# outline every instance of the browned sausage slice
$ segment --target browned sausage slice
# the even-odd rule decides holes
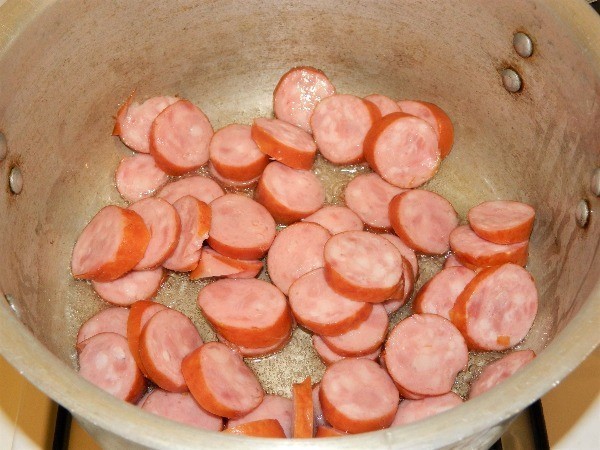
[[[133,271],[116,280],[108,282],[102,282],[92,281],[92,287],[102,299],[112,304],[119,306],[128,306],[137,301],[151,299],[158,291],[163,280],[164,275],[162,267],[157,269],[148,271]]]
[[[469,394],[469,398],[473,398],[484,393],[499,384],[512,375],[535,358],[535,353],[531,350],[523,350],[513,352],[497,360],[485,367],[480,375],[472,384]]]
[[[86,226],[79,237],[73,250],[71,268],[73,276],[80,279],[90,279],[98,281],[111,281],[120,277],[135,267],[143,257],[150,240],[150,233],[141,217],[133,211],[111,205],[102,208]]]
[[[238,354],[223,344],[215,342],[210,342],[202,346],[188,355],[183,361],[181,368],[190,391],[198,403],[206,410],[214,414],[231,419],[242,417],[259,406],[263,400],[264,392],[259,382],[253,373],[245,364]]]
[[[212,277],[241,278],[254,278],[259,274],[263,267],[263,262],[259,260],[243,260],[231,258],[220,254],[207,246],[202,249],[201,257],[198,265],[190,274],[190,280],[194,280]]]
[[[312,335],[312,340],[313,346],[319,357],[324,364],[328,366],[347,357],[339,354],[335,352],[324,342],[322,338],[316,335]],[[355,357],[369,359],[373,361],[377,360],[381,353],[381,348],[377,348],[374,352],[361,356],[357,356]]]
[[[382,116],[385,116],[391,113],[396,112],[400,112],[402,111],[399,105],[395,101],[388,97],[380,94],[372,94],[363,98],[371,102],[377,106]]]
[[[274,91],[273,105],[275,116],[279,119],[288,122],[301,128],[308,133],[312,133],[310,125],[310,118],[316,105],[323,99],[336,93],[335,89],[325,74],[321,71],[312,67],[305,66],[293,68],[282,76],[277,85]]]
[[[324,250],[325,274],[327,281],[332,288],[340,294],[358,301],[382,302],[389,298],[398,288],[403,280],[402,257],[396,247],[387,240],[378,235],[361,231],[352,231],[338,234],[328,240]]]
[[[280,343],[282,339],[289,335],[292,325],[290,310],[285,297],[279,289],[267,282],[255,279],[222,279],[208,285],[201,289],[198,295],[197,303],[205,317],[221,336],[233,344],[254,348],[267,347]]]
[[[392,423],[398,406],[399,398],[398,391],[389,375],[375,362],[365,359],[345,359],[328,366],[322,379],[319,396],[325,419],[335,428],[343,432],[354,433],[366,432],[386,428]]]
[[[332,235],[347,231],[362,231],[364,226],[362,221],[358,215],[349,208],[342,206],[325,206],[309,216],[303,219],[304,222],[310,222],[319,224],[328,230]]]
[[[389,216],[395,232],[405,243],[415,250],[427,254],[441,254],[447,252],[449,248],[449,235],[458,225],[458,215],[450,203],[440,195],[429,191],[415,189],[403,193],[395,197],[391,202],[389,208]]]
[[[430,397],[418,400],[404,400],[400,402],[397,413],[391,426],[399,426],[418,421],[435,415],[455,407],[463,403],[463,400],[453,392],[448,393],[440,396]]]
[[[188,390],[181,371],[181,363],[184,357],[203,344],[202,340],[195,326],[187,316],[173,309],[167,309],[158,312],[151,317],[143,328],[140,338],[140,358],[143,366],[150,379],[161,388],[170,392],[184,392]]]
[[[497,244],[515,244],[528,240],[532,230],[535,214],[535,210],[529,205],[523,203],[512,201],[488,201],[471,208],[467,216],[472,230],[481,238]]]
[[[533,324],[538,309],[538,294],[533,278],[523,267],[510,263],[489,268],[478,273],[459,296],[450,313],[451,320],[462,333],[465,338],[470,349],[481,350],[493,350],[498,351],[505,350],[515,345],[523,339]]]
[[[148,320],[160,311],[168,309],[167,307],[159,303],[151,301],[140,300],[131,305],[126,325],[126,335],[130,350],[140,369],[145,377],[147,374],[140,359],[140,348],[139,344],[142,331]]]
[[[208,242],[213,249],[226,256],[234,258],[254,260],[262,258],[268,250],[272,243],[276,233],[276,223],[266,208],[253,200],[240,194],[227,194],[215,200],[210,204],[212,211],[212,219]]]
[[[370,129],[364,140],[364,155],[371,168],[390,184],[403,188],[414,188],[421,185],[433,177],[437,171],[440,163],[440,154],[437,137],[433,128],[427,122],[417,117],[400,112],[387,115],[376,122]]]
[[[129,350],[126,338],[116,333],[102,332],[82,342],[79,351],[79,372],[82,377],[119,399],[134,403],[141,397],[145,388],[145,380]]]
[[[192,196],[205,203],[209,204],[214,200],[225,194],[222,188],[213,180],[209,178],[201,176],[190,176],[170,183],[165,186],[158,192],[157,197],[162,198],[172,204],[179,199],[187,195]]]
[[[283,429],[278,421],[274,419],[265,419],[256,421],[249,422],[230,428],[226,429],[222,432],[231,434],[267,438],[285,438],[286,436]]]
[[[116,171],[115,176],[116,186],[119,192],[124,199],[129,202],[134,202],[152,195],[160,188],[168,182],[168,175],[161,170],[156,164],[152,156],[144,154],[137,154],[122,159]]]
[[[78,333],[76,342],[79,344],[84,341],[97,334],[107,332],[115,333],[127,337],[127,327],[128,317],[130,312],[129,309],[120,307],[112,307],[100,311],[85,322],[80,328]]]
[[[190,393],[173,393],[160,389],[156,389],[148,395],[141,407],[144,410],[163,417],[201,429],[216,431],[221,431],[223,427],[223,419],[206,411],[198,404]]]
[[[158,166],[169,175],[179,176],[197,169],[208,162],[209,156],[208,146],[213,135],[213,128],[205,114],[197,107],[187,100],[180,100],[166,108],[158,115],[152,124],[150,135],[150,153],[154,158]]]
[[[292,437],[293,405],[290,399],[277,395],[265,395],[261,404],[249,413],[237,419],[232,419],[228,421],[227,428],[235,427],[250,422],[266,419],[274,419],[278,421],[282,428],[287,438]]]
[[[320,181],[311,171],[293,169],[278,162],[272,162],[265,169],[259,181],[255,194],[255,199],[267,209],[278,223],[285,224],[290,224],[308,216],[321,208],[325,200],[325,191]]]
[[[458,297],[467,285],[475,276],[475,272],[464,267],[452,267],[443,270],[434,275],[428,282],[424,284],[413,301],[413,309],[417,314],[425,313],[436,314],[450,320],[450,311],[454,305]]]

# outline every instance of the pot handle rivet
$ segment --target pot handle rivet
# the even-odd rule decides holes
[[[23,187],[23,178],[21,170],[16,166],[11,169],[9,177],[9,185],[10,189],[13,194],[18,194],[22,191]]]
[[[591,185],[590,188],[593,194],[600,197],[600,168],[596,168],[594,171],[591,181]]]
[[[588,225],[590,217],[590,206],[588,201],[582,198],[579,202],[576,208],[575,214],[576,218],[576,222],[579,227],[584,228]]]
[[[5,299],[8,304],[8,305],[15,315],[20,319],[21,317],[21,313],[16,301],[16,299],[9,294],[5,294]]]
[[[6,157],[8,152],[8,148],[6,139],[3,133],[1,131],[0,134],[0,162],[4,160]]]
[[[520,76],[515,70],[510,68],[505,68],[507,69],[502,70],[501,75],[503,84],[505,88],[508,92],[515,93],[520,91],[522,87],[522,81]]]
[[[516,32],[513,37],[513,46],[515,50],[518,55],[524,58],[530,57],[533,53],[533,43],[531,38],[526,34],[522,32]]]

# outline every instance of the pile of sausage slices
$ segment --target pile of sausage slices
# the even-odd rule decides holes
[[[536,317],[538,298],[535,283],[525,267],[535,211],[528,205],[513,201],[488,201],[473,207],[468,214],[468,225],[459,226],[459,218],[451,203],[436,193],[417,188],[433,177],[453,146],[453,125],[444,111],[432,103],[394,100],[381,95],[357,96],[338,93],[324,73],[311,67],[297,67],[284,74],[274,92],[274,118],[256,118],[251,125],[232,124],[214,132],[208,117],[190,101],[174,97],[153,97],[140,104],[131,96],[118,111],[114,133],[135,153],[121,160],[115,175],[117,189],[130,207],[104,206],[79,235],[72,254],[72,276],[88,281],[100,297],[112,305],[82,324],[77,339],[80,375],[116,397],[140,405],[142,409],[204,429],[255,436],[307,438],[365,432],[416,421],[459,405],[464,400],[451,391],[458,372],[466,369],[469,351],[506,351],[524,339]],[[293,399],[267,394],[243,358],[265,357],[283,349],[297,325],[312,333],[314,349],[327,367],[321,381],[312,387],[310,378],[293,386]],[[198,294],[197,305],[220,340],[204,343],[190,318],[153,300],[168,271],[189,272],[189,280],[212,279]],[[348,165],[366,162],[372,171],[357,176],[345,186],[344,204],[325,205],[325,189],[312,170],[317,151],[333,165]],[[486,367],[470,388],[470,398],[487,391],[535,357],[531,350],[512,351]],[[447,255],[444,267],[417,292],[412,305],[413,313],[389,330],[389,316],[410,300],[419,270],[416,254]],[[265,264],[271,282],[256,279]],[[199,175],[197,170],[207,165],[210,176]]]

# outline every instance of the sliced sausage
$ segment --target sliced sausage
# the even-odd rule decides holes
[[[443,269],[454,267],[465,267],[464,265],[459,262],[455,255],[450,253],[446,257],[443,265]]]
[[[102,282],[92,281],[92,287],[101,298],[110,303],[119,306],[128,306],[137,301],[151,299],[158,292],[164,277],[163,268],[147,271],[133,271],[116,280],[108,282]]]
[[[408,302],[413,292],[415,283],[415,279],[411,265],[406,258],[402,255],[403,283],[389,299],[382,303],[388,314],[391,314],[395,312]],[[386,237],[386,234],[381,236]]]
[[[97,281],[111,281],[121,277],[135,267],[143,257],[150,240],[150,234],[142,218],[135,212],[112,205],[102,208],[86,226],[79,237],[74,247],[71,262],[71,269],[74,277],[80,279],[89,279]]]
[[[213,431],[221,431],[223,427],[223,419],[204,410],[195,400],[192,395],[187,392],[183,393],[173,393],[160,389],[156,389],[148,395],[141,408],[146,411],[169,419],[198,428]]]
[[[273,107],[275,115],[278,119],[288,122],[301,128],[308,133],[313,133],[310,124],[310,118],[316,105],[323,99],[336,93],[335,88],[324,73],[320,70],[306,66],[294,68],[284,74],[279,81],[274,91],[273,97]]]
[[[156,164],[152,156],[144,154],[137,154],[122,159],[116,171],[115,176],[116,186],[119,192],[124,199],[129,202],[134,202],[152,195],[160,188],[168,182],[168,175],[161,170]]]
[[[187,316],[173,309],[167,309],[158,312],[151,317],[143,328],[139,345],[141,362],[149,378],[161,388],[170,392],[184,392],[188,390],[181,371],[181,366],[183,358],[197,348],[202,346],[203,342],[195,326]]]
[[[164,200],[159,198],[147,198],[134,203],[128,208],[140,215],[147,227],[151,235],[150,240],[145,252],[144,256],[134,268],[136,270],[143,270],[154,269],[161,266],[164,261],[173,253],[179,241],[181,230],[181,221],[178,212],[171,204]]]
[[[467,285],[475,277],[475,272],[464,267],[452,267],[443,270],[434,275],[428,282],[424,284],[418,293],[413,303],[413,309],[417,314],[425,313],[436,314],[450,320],[449,314],[457,299]]]
[[[248,422],[234,427],[228,428],[223,431],[224,433],[256,437],[271,438],[285,438],[286,436],[283,429],[278,421],[274,419],[264,419],[259,421]]]
[[[484,393],[499,384],[512,375],[535,358],[535,353],[531,350],[523,350],[513,352],[501,358],[486,366],[476,380],[472,383],[468,398],[473,398]]]
[[[267,209],[278,223],[290,224],[308,216],[322,207],[325,200],[325,192],[320,180],[309,170],[296,170],[278,162],[272,162],[265,169],[259,181],[255,194],[255,199]]]
[[[312,438],[314,433],[314,414],[312,397],[311,379],[309,375],[302,383],[295,383],[292,385],[293,405],[293,415],[292,438]]]
[[[497,244],[515,244],[528,240],[532,230],[535,214],[535,210],[529,205],[520,202],[512,201],[499,201],[492,201],[484,202],[470,209],[467,216],[472,230],[481,238]]]
[[[376,105],[380,112],[381,116],[385,116],[391,113],[396,112],[400,112],[402,111],[399,105],[395,101],[388,97],[380,94],[372,94],[363,98],[369,101]]]
[[[372,103],[349,94],[336,94],[322,100],[316,107],[310,120],[314,137],[320,152],[326,159],[335,164],[355,164],[364,161],[363,148],[363,142],[367,133],[372,126],[381,116],[378,108]]]
[[[196,170],[208,162],[209,156],[208,146],[213,135],[213,128],[205,114],[197,107],[187,100],[180,100],[166,108],[158,115],[152,124],[150,135],[150,153],[154,158],[158,166],[169,175],[178,176]]]
[[[180,218],[181,224],[181,231],[178,243],[172,254],[163,262],[163,266],[168,269],[176,271],[185,272],[195,269],[200,258],[203,243],[208,237],[211,224],[211,208],[205,203],[191,196],[186,196],[174,202],[173,206],[176,210]]]
[[[78,356],[79,360],[79,373],[84,378],[117,398],[133,403],[137,402],[142,395],[146,387],[144,378],[137,366],[128,346],[126,338],[118,334],[109,332],[103,332],[91,337],[83,342]]]
[[[313,411],[314,411],[313,415],[314,419],[315,427],[326,425],[328,425],[324,418],[320,403],[319,397],[320,387],[320,383],[318,383],[313,386],[312,390],[313,406]]]
[[[514,346],[524,338],[531,327],[537,314],[538,300],[538,294],[533,278],[523,267],[510,263],[489,268],[478,273],[459,296],[454,306],[450,311],[450,319],[462,333],[465,338],[470,349],[502,351]]]
[[[367,319],[354,328],[341,335],[335,336],[322,336],[323,341],[335,352],[343,356],[347,356],[351,357],[367,355],[377,351],[383,343],[387,333],[389,322],[387,313],[383,305],[375,304]]]
[[[263,267],[263,262],[259,260],[243,260],[231,258],[220,254],[208,247],[203,247],[198,266],[190,273],[190,280],[194,280],[212,277],[243,278],[254,278],[259,274]]]
[[[312,166],[316,153],[317,147],[311,135],[305,131],[287,122],[278,119],[258,118],[253,121],[251,129],[251,136],[261,152],[282,163],[289,167],[304,170],[309,170]]]
[[[390,234],[382,234],[380,235],[386,239],[396,247],[402,256],[408,261],[413,274],[414,279],[416,280],[418,276],[419,271],[419,267],[417,257],[414,250],[409,247],[397,236]]]
[[[209,178],[201,176],[190,176],[167,184],[158,192],[157,197],[162,198],[172,204],[179,199],[187,195],[192,196],[205,203],[209,204],[214,200],[226,194],[221,187],[213,180]]]
[[[275,237],[276,229],[275,221],[266,208],[254,200],[239,194],[227,194],[215,200],[210,204],[212,211],[211,231],[209,235],[208,243],[216,251],[226,256],[234,258],[254,260],[262,258],[268,250]]]
[[[292,437],[293,407],[292,400],[278,395],[265,395],[260,405],[249,413],[237,419],[228,420],[227,428],[235,427],[250,422],[266,419],[274,419],[278,421],[282,428],[287,438]]]
[[[383,180],[377,173],[361,174],[354,178],[347,186],[344,192],[344,198],[346,205],[360,217],[365,224],[374,229],[381,231],[391,229],[389,209],[391,200],[397,195],[405,191],[405,190],[392,185]]]
[[[454,139],[454,130],[453,125],[448,115],[438,106],[432,103],[420,101],[399,101],[398,105],[404,113],[411,114],[424,120],[432,126],[436,132],[438,139],[438,143],[441,159],[445,158],[450,152],[452,148]]]
[[[496,244],[483,239],[476,235],[468,225],[458,227],[451,232],[449,240],[451,249],[460,263],[472,269],[496,266],[506,263],[512,263],[524,266],[526,265],[528,256],[528,241],[508,245]]]
[[[324,342],[322,338],[316,335],[313,335],[312,338],[313,347],[317,353],[322,362],[327,366],[332,364],[343,359],[347,358],[347,356],[343,356],[335,352]],[[381,352],[381,348],[379,348],[371,353],[361,356],[356,356],[359,358],[364,358],[376,361],[379,356]]]
[[[404,400],[400,402],[397,413],[391,426],[399,426],[415,422],[438,414],[462,404],[463,400],[453,392],[448,393],[440,396],[430,397],[418,400]]]
[[[97,334],[107,332],[115,333],[127,337],[127,327],[128,317],[130,312],[129,309],[120,307],[112,307],[100,311],[89,319],[80,327],[76,341],[79,344],[84,341]]]
[[[209,149],[210,161],[216,172],[226,179],[239,182],[247,182],[260,176],[269,162],[269,157],[259,150],[251,135],[251,127],[247,125],[231,124],[215,132],[210,142]]]
[[[218,340],[226,345],[238,353],[244,358],[260,358],[278,353],[280,351],[288,344],[291,339],[293,330],[291,329],[289,333],[281,338],[282,339],[272,345],[264,347],[247,347],[234,344],[228,341],[220,335],[218,333],[217,336]]]
[[[351,433],[361,433],[386,428],[392,423],[398,406],[399,398],[399,393],[392,380],[383,368],[376,363],[366,359],[345,359],[328,366],[322,378],[319,396],[325,419],[335,428],[341,431]]]
[[[138,366],[144,375],[144,376],[148,376],[140,357],[140,347],[139,343],[141,334],[144,327],[150,318],[160,311],[166,310],[167,307],[159,303],[151,301],[141,300],[132,304],[129,313],[126,324],[126,335],[130,350]]]
[[[333,291],[326,281],[323,268],[306,273],[292,284],[289,290],[289,303],[295,318],[301,325],[317,334],[335,336],[349,331],[358,326],[368,318],[373,308],[371,304],[364,302],[357,302],[349,299]]]
[[[254,348],[268,347],[280,343],[282,339],[290,333],[292,325],[291,313],[285,297],[281,291],[274,286],[264,281],[255,279],[222,279],[208,285],[201,289],[198,295],[197,303],[204,316],[220,335],[235,345]]]
[[[435,131],[427,122],[414,116],[399,112],[390,114],[380,119],[371,127],[364,140],[364,155],[371,168],[390,184],[403,188],[414,188],[421,185],[433,177],[437,171],[440,163],[440,154],[437,137]]]
[[[113,135],[118,135],[123,143],[133,150],[143,153],[149,153],[149,137],[152,124],[155,118],[167,107],[180,99],[173,97],[156,97],[150,98],[141,104],[133,101],[135,90],[118,111],[115,126],[113,130]]]
[[[331,236],[327,230],[319,225],[312,223],[296,223],[284,229],[278,233],[268,253],[267,262],[267,269],[271,280],[286,296],[292,283],[303,275],[324,265],[323,252],[326,243]]]
[[[414,314],[397,324],[391,332],[385,344],[384,359],[387,370],[399,389],[403,397],[411,399],[442,395],[450,392],[458,372],[466,368],[468,359],[468,350],[464,339],[458,329],[449,321],[440,316],[429,314]]]
[[[325,206],[309,216],[303,219],[304,222],[310,222],[319,224],[328,230],[332,235],[347,231],[362,231],[364,226],[362,221],[358,215],[349,208],[342,206]]]
[[[228,188],[236,190],[243,190],[254,187],[258,183],[260,176],[251,179],[247,181],[238,181],[230,179],[225,177],[219,173],[211,162],[209,162],[208,167],[209,172],[212,178],[218,182],[221,185]]]
[[[345,296],[359,301],[382,302],[389,298],[398,288],[403,280],[402,257],[397,249],[388,241],[380,236],[371,233],[360,231],[351,231],[335,235],[327,241],[324,251],[324,261],[325,275],[328,283],[335,291]]]
[[[331,427],[325,426],[319,426],[318,428],[317,426],[315,437],[319,438],[332,437],[337,437],[346,435],[346,433],[341,432]]]
[[[264,392],[254,373],[247,367],[240,356],[225,345],[217,342],[210,342],[190,353],[183,361],[181,368],[190,391],[198,403],[206,410],[216,415],[233,419],[241,417],[258,407],[263,400]]]
[[[449,248],[449,235],[458,225],[459,221],[457,213],[449,202],[441,196],[433,192],[422,190],[411,190],[394,197],[389,206],[389,216],[395,232],[407,245],[417,251],[427,254],[441,254],[447,252]]]

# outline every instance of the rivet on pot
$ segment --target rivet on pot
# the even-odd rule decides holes
[[[21,314],[15,298],[9,294],[5,294],[5,298],[9,306],[14,313],[17,317],[21,318]]]
[[[526,34],[521,32],[516,32],[513,37],[513,46],[518,55],[524,58],[530,57],[533,53],[533,43],[530,37]]]
[[[522,81],[520,75],[514,70],[510,68],[505,68],[507,69],[502,70],[501,75],[503,84],[506,90],[512,93],[515,93],[520,91],[522,87]]]
[[[18,194],[22,191],[23,187],[23,177],[20,169],[16,166],[11,169],[9,177],[9,186],[13,194]]]
[[[590,216],[590,208],[589,204],[587,200],[581,199],[576,208],[576,221],[578,226],[582,228],[586,227],[588,225]]]
[[[590,188],[593,194],[597,196],[600,196],[600,168],[596,168],[594,171],[591,182],[591,184]]]
[[[0,134],[0,161],[4,160],[6,157],[8,152],[8,148],[6,139],[3,133],[1,131]]]

